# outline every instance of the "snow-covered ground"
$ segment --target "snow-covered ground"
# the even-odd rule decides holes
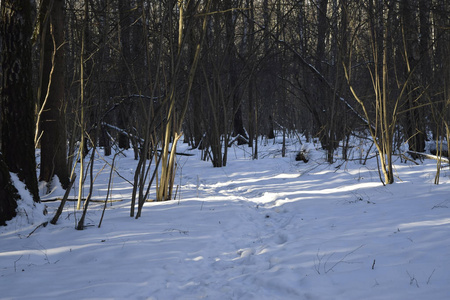
[[[295,161],[296,152],[302,147],[291,139],[286,158],[281,158],[281,145],[272,141],[260,146],[260,159],[252,161],[249,147],[231,147],[226,168],[213,168],[210,162],[201,161],[199,150],[189,151],[196,156],[179,156],[176,183],[179,187],[176,201],[146,203],[141,219],[129,218],[131,184],[114,174],[112,199],[121,201],[108,203],[102,225],[98,228],[103,206],[101,202],[91,202],[86,219],[87,228],[81,232],[73,229],[82,212],[75,210],[75,202],[68,202],[57,225],[36,228],[40,223],[52,217],[60,202],[46,202],[48,214],[45,218],[25,210],[6,227],[0,227],[0,299],[346,299],[450,299],[450,173],[448,167],[442,170],[440,184],[435,186],[436,161],[427,160],[418,165],[395,160],[396,183],[385,187],[380,183],[375,158],[370,159],[364,166],[357,160],[345,162],[339,160],[333,165],[325,164],[323,154],[311,146],[309,163]],[[116,169],[121,176],[132,181],[136,164],[131,151],[116,158]],[[106,166],[95,182],[94,199],[105,200],[110,168]],[[43,200],[62,197],[63,191],[56,186]],[[106,164],[101,158],[96,161],[96,173]],[[180,151],[189,152],[185,145],[179,144]],[[355,147],[352,158],[360,157]],[[69,198],[75,198],[76,185]]]

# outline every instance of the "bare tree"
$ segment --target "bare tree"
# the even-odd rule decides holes
[[[369,1],[366,11],[368,28],[366,26],[368,40],[369,44],[365,46],[370,49],[368,59],[371,63],[367,64],[367,69],[372,85],[373,92],[367,97],[363,97],[356,91],[352,77],[352,64],[348,65],[346,69],[346,77],[349,83],[350,89],[357,102],[360,104],[366,118],[371,136],[377,148],[380,166],[383,176],[380,180],[385,184],[391,184],[394,182],[393,155],[394,150],[393,145],[394,135],[399,121],[400,107],[404,106],[408,99],[408,87],[411,81],[412,70],[406,79],[401,82],[394,80],[395,69],[405,64],[395,65],[395,52],[394,50],[396,45],[393,41],[395,20],[393,17],[396,13],[396,7],[394,2],[389,2]]]

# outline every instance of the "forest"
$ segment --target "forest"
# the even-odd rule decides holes
[[[0,299],[236,299],[253,300],[344,299],[447,299],[450,294],[449,192],[450,176],[448,143],[450,133],[450,0],[0,0]]]
[[[375,0],[359,1],[337,0],[166,0],[157,1],[136,0],[1,0],[1,89],[0,224],[12,218],[18,197],[8,172],[16,174],[33,196],[35,202],[39,202],[38,182],[51,182],[56,175],[63,188],[70,188],[76,179],[79,183],[78,208],[87,207],[90,197],[82,198],[82,191],[86,178],[92,178],[93,153],[101,149],[106,157],[132,148],[136,165],[133,182],[131,216],[139,216],[152,188],[156,202],[173,199],[178,141],[188,144],[190,148],[201,150],[201,159],[211,162],[214,167],[227,167],[230,145],[247,145],[254,160],[258,159],[260,139],[274,139],[276,131],[283,135],[283,152],[286,137],[304,136],[309,141],[316,140],[325,152],[328,163],[347,158],[351,137],[363,136],[372,141],[378,155],[380,179],[384,185],[394,183],[393,157],[406,144],[405,159],[418,160],[425,152],[448,157],[450,86],[450,2],[443,0]],[[426,143],[431,140],[436,147],[427,150]]]

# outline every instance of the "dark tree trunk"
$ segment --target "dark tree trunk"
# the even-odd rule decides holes
[[[271,115],[269,115],[268,120],[268,127],[267,138],[269,139],[273,139],[275,138],[275,134],[274,129],[273,119]]]
[[[67,162],[66,131],[65,112],[65,69],[64,46],[64,4],[64,0],[53,0],[53,7],[49,7],[50,1],[47,0],[42,3],[41,11],[43,16],[48,12],[49,17],[45,24],[41,24],[41,73],[40,92],[39,96],[40,100],[40,104],[43,108],[39,126],[41,133],[40,143],[41,149],[41,163],[39,180],[42,181],[50,182],[55,174],[58,177],[63,188],[66,188],[69,183],[69,172]]]
[[[203,120],[202,122],[203,115],[202,102],[202,97],[199,89],[195,89],[193,92],[193,105],[192,103],[193,109],[193,120],[191,121],[192,125],[192,135],[193,139],[192,144],[193,148],[198,148],[201,150],[205,149],[205,142],[203,141],[204,131]]]
[[[131,13],[131,4],[129,0],[119,0],[118,3],[119,7],[120,27],[120,39],[121,53],[122,57],[120,61],[119,69],[120,71],[119,78],[121,85],[122,95],[126,97],[130,96],[131,89],[130,86],[131,81],[130,78],[133,75],[129,72],[132,68],[131,35],[131,28],[133,20]],[[129,112],[128,105],[122,105],[119,110],[118,123],[118,127],[126,131],[128,131],[130,117]],[[120,149],[129,149],[130,145],[130,141],[128,135],[120,131],[118,141]]]
[[[236,28],[234,12],[227,12],[225,16],[226,28],[226,42],[228,43],[226,52],[228,65],[229,65],[229,81],[232,92],[233,122],[233,129],[232,136],[239,136],[238,143],[240,145],[247,143],[248,137],[243,125],[242,110],[242,100],[239,88],[237,62],[236,56],[237,52],[235,42],[235,30]],[[228,0],[224,4],[224,9],[232,9],[234,7],[234,1]]]
[[[31,84],[32,80],[31,51],[31,36],[32,32],[31,11],[31,5],[29,0],[3,0],[1,6],[1,25],[2,49],[1,61],[3,73],[1,95],[1,110],[2,136],[1,151],[9,171],[17,174],[20,180],[24,182],[34,201],[39,202],[39,198],[36,171],[34,139],[34,102]]]
[[[237,109],[234,116],[233,123],[233,129],[234,135],[239,136],[238,141],[239,146],[240,145],[249,143],[248,142],[248,137],[246,132],[244,128],[242,116],[241,99],[238,98],[236,94],[233,97],[234,107],[237,107]]]
[[[6,221],[10,220],[17,215],[16,214],[17,200],[20,198],[16,190],[11,181],[9,172],[8,167],[3,160],[1,153],[0,154],[0,226],[6,225]]]
[[[254,97],[255,77],[253,74],[250,74],[251,77],[248,82],[247,92],[248,102],[248,143],[249,147],[253,147],[253,142],[255,133],[255,129],[256,125],[254,122],[255,118],[254,116],[255,114],[254,110],[256,109]],[[250,58],[253,53],[254,49],[254,36],[255,28],[253,20],[254,20],[254,0],[246,0],[246,7],[249,11],[249,18],[247,18],[248,34],[244,37],[247,42],[245,44],[248,58]]]
[[[419,46],[419,33],[417,21],[414,17],[416,13],[413,6],[407,1],[403,0],[401,4],[402,14],[402,22],[404,30],[404,46],[406,51],[407,57],[405,57],[405,72],[404,77],[406,81],[408,77],[412,76],[409,83],[407,83],[407,105],[408,111],[406,115],[405,126],[410,151],[415,152],[423,152],[425,149],[425,131],[422,113],[422,109],[417,106],[420,106],[419,97],[420,91],[417,90],[416,85],[421,81],[420,74],[415,72],[421,56]],[[412,158],[417,159],[416,155],[412,153]],[[426,27],[426,24],[420,24],[425,27]],[[401,44],[398,48],[402,48]]]
[[[320,131],[319,134],[320,141],[324,150],[327,150],[327,161],[331,163],[333,162],[333,153],[335,149],[333,134],[333,124],[330,123],[332,115],[331,103],[329,101],[330,97],[323,85],[320,79],[315,79],[317,91],[312,93],[316,98],[316,102],[318,105],[313,106],[314,114],[316,115],[317,123]],[[326,49],[326,37],[328,29],[327,11],[328,7],[328,0],[319,0],[317,8],[317,30],[318,34],[317,39],[315,66],[319,73],[324,74],[323,62],[327,61],[325,49]]]
[[[100,147],[104,147],[104,155],[107,156],[111,155],[111,145],[108,134],[106,126],[101,125],[101,130],[100,134],[99,145]]]

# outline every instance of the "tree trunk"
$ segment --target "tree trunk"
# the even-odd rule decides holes
[[[13,184],[12,184],[8,167],[5,163],[0,152],[0,226],[6,225],[6,221],[10,220],[16,216],[17,200],[20,198]]]
[[[416,13],[411,4],[407,1],[403,0],[401,3],[401,18],[403,30],[403,38],[400,42],[403,44],[398,47],[404,50],[405,67],[404,74],[405,81],[411,75],[413,79],[407,85],[407,105],[408,111],[406,115],[405,128],[408,141],[409,149],[412,153],[419,152],[423,152],[425,148],[425,132],[424,123],[422,120],[422,109],[418,107],[420,103],[418,100],[420,92],[417,88],[417,85],[420,81],[420,75],[414,72],[417,66],[420,62],[419,43],[419,33],[417,21],[414,17]],[[416,155],[412,154],[412,158],[416,159]],[[426,36],[423,40],[427,40]]]
[[[40,74],[41,78],[39,96],[41,108],[40,125],[40,142],[41,150],[40,181],[50,182],[55,174],[57,175],[63,188],[66,188],[69,183],[69,173],[67,161],[65,105],[65,76],[64,39],[64,0],[47,0],[41,3],[41,15],[49,15],[45,23],[41,23],[41,67]],[[48,5],[52,2],[52,6]]]
[[[132,80],[129,79],[132,77],[131,71],[132,67],[131,39],[131,28],[133,20],[131,13],[131,4],[129,0],[119,0],[118,3],[120,23],[119,22],[120,30],[120,42],[121,58],[119,68],[120,72],[119,77],[119,81],[121,85],[121,89],[123,97],[128,97],[131,93],[131,88],[130,88]],[[128,131],[130,119],[128,105],[122,105],[119,110],[118,121],[118,127],[126,131]],[[129,149],[130,145],[130,141],[128,135],[120,131],[118,142],[120,149]]]
[[[229,76],[229,85],[232,90],[232,94],[233,120],[233,136],[238,136],[238,144],[241,145],[247,143],[248,137],[243,125],[242,112],[242,99],[239,91],[237,62],[236,55],[237,52],[235,42],[236,17],[234,11],[230,11],[225,13],[226,38],[227,48],[226,52]],[[232,0],[226,0],[223,4],[225,10],[233,8],[234,4]]]
[[[320,86],[324,84],[319,79],[315,79],[317,91],[312,93],[316,98],[316,104],[314,107],[316,117],[320,131],[319,135],[322,148],[327,151],[327,161],[331,164],[333,161],[333,156],[336,145],[334,134],[334,130],[332,104],[329,100],[334,98],[334,96],[329,94],[325,89]],[[317,7],[317,32],[318,32],[316,49],[315,66],[319,73],[325,75],[322,64],[327,60],[325,49],[326,47],[326,38],[328,30],[328,22],[327,18],[328,0],[320,0]]]
[[[24,182],[34,201],[39,202],[39,197],[36,172],[36,167],[34,141],[35,124],[34,119],[34,101],[32,91],[31,38],[32,32],[31,5],[29,0],[3,0],[1,6],[1,27],[2,45],[1,66],[3,73],[1,95],[1,108],[2,138],[1,151],[9,171],[17,174],[20,180]]]

